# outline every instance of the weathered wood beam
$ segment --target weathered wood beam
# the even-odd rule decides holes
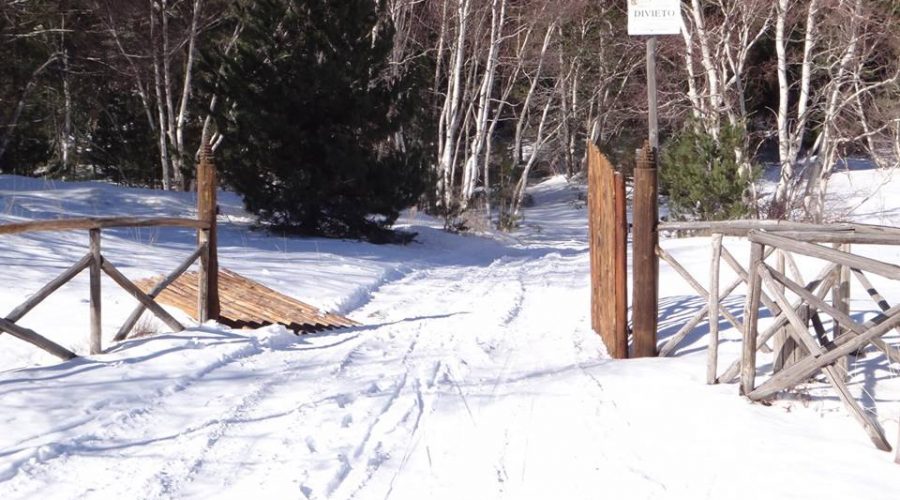
[[[746,236],[749,231],[756,230],[763,230],[771,232],[827,232],[832,233],[836,231],[847,232],[852,232],[858,235],[865,234],[900,235],[900,228],[854,223],[817,224],[776,220],[755,220],[719,221],[684,221],[662,222],[659,226],[659,231],[704,231],[734,236]]]
[[[785,276],[770,268],[769,270],[776,281],[783,284],[794,293],[800,297],[811,305],[832,317],[837,324],[844,328],[857,335],[863,334],[867,329],[865,326],[853,320],[848,311],[843,310],[829,304],[823,299],[811,293],[805,288],[796,283]],[[900,353],[880,338],[874,338],[871,342],[882,351],[888,358],[891,362],[900,363]],[[890,307],[881,307],[883,312],[891,312]],[[888,306],[885,301],[883,306]]]
[[[660,348],[659,357],[665,357],[671,354],[691,331],[706,317],[709,310],[709,294],[707,293],[703,297],[707,302],[699,311],[692,316],[678,332],[674,335]],[[721,301],[728,297],[743,281],[739,276],[719,294],[719,300]],[[742,324],[736,320],[732,314],[724,309],[720,309],[720,314],[724,316],[737,330],[742,332]]]
[[[806,285],[806,289],[816,294],[820,298],[824,297],[829,289],[834,278],[832,270],[837,266],[832,264],[825,267],[816,279]],[[763,332],[758,337],[758,344],[761,350],[764,345],[787,323],[787,318],[782,311],[781,315],[776,316],[773,323]],[[720,382],[732,382],[740,373],[741,363],[741,359],[737,358],[719,378]],[[792,305],[794,311],[802,305],[804,300],[800,299]]]
[[[101,251],[101,230],[94,228],[89,231],[91,260],[90,265],[90,324],[91,328],[90,337],[90,354],[94,355],[102,352],[102,336],[101,295],[101,285],[100,281],[101,275],[100,268],[102,260]]]
[[[863,333],[859,335],[847,333],[834,340],[835,348],[823,354],[808,356],[795,365],[775,375],[748,395],[751,399],[757,400],[766,398],[780,391],[793,386],[815,373],[823,367],[832,364],[841,357],[849,354],[861,348],[871,342],[873,338],[878,338],[900,325],[900,307],[894,307],[890,316],[880,316],[866,323],[865,326],[875,324]]]
[[[745,306],[741,366],[741,393],[746,395],[751,393],[755,388],[756,368],[757,334],[757,326],[759,315],[761,291],[761,279],[757,270],[763,263],[763,257],[764,249],[763,244],[754,241],[751,246],[751,259],[749,268],[750,272],[748,285],[749,289]]]
[[[6,319],[14,323],[18,321],[58,289],[70,281],[82,271],[90,265],[93,256],[89,253],[57,277],[48,283],[7,315]]]
[[[152,312],[171,328],[176,332],[184,331],[184,327],[158,304],[141,290],[110,263],[106,259],[102,259],[102,270],[121,287],[128,292],[137,300]]]
[[[710,268],[710,277],[709,299],[708,303],[709,311],[709,341],[707,361],[707,383],[711,385],[717,383],[718,367],[719,321],[719,306],[720,302],[719,293],[719,284],[723,234],[715,234],[712,238],[712,252]]]
[[[795,253],[824,260],[870,272],[892,279],[900,280],[900,266],[887,263],[810,243],[793,240],[764,232],[752,231],[748,234],[751,242],[772,246]]]
[[[206,245],[201,245],[186,259],[174,270],[158,282],[150,291],[147,295],[152,299],[154,299],[193,265],[194,263],[206,249]],[[117,333],[113,340],[118,341],[124,340],[134,327],[146,309],[146,307],[143,303],[139,303]]]
[[[209,228],[209,221],[181,218],[150,218],[128,217],[97,217],[95,218],[80,218],[38,221],[0,225],[0,235],[36,232],[82,230],[129,227],[165,227],[188,228]]]
[[[43,350],[63,360],[69,360],[77,357],[77,355],[69,350],[29,329],[20,326],[6,319],[0,319],[0,329],[17,338],[30,343]]]

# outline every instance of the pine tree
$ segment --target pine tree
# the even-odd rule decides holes
[[[225,139],[221,162],[225,179],[243,196],[247,208],[271,227],[303,233],[382,239],[403,208],[415,202],[425,188],[426,157],[411,150],[402,155],[392,141],[403,124],[409,120],[416,105],[409,78],[391,79],[387,76],[393,31],[379,4],[370,0],[264,0],[247,3],[237,14],[244,26],[241,37],[231,56],[207,57],[206,68],[224,68],[215,80],[215,91],[228,101],[217,121]]]

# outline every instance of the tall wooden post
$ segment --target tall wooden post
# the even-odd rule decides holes
[[[198,319],[202,322],[218,319],[220,314],[220,305],[218,289],[217,227],[217,173],[212,150],[209,145],[205,145],[201,154],[197,172],[198,219],[208,223],[209,227],[198,231],[198,245],[206,245],[206,250],[201,254],[198,290]]]
[[[658,297],[658,283],[659,261],[656,251],[658,243],[658,204],[656,151],[647,144],[637,154],[637,160],[634,176],[635,187],[634,196],[633,231],[633,302],[632,300],[634,357],[652,357],[657,355]]]
[[[90,355],[99,354],[102,352],[101,303],[101,266],[102,262],[101,247],[101,234],[100,229],[90,229],[89,235],[90,239],[90,250],[92,257],[89,270],[90,292],[90,321],[91,325],[90,348]]]
[[[628,355],[628,323],[627,319],[628,309],[627,280],[627,249],[628,229],[625,182],[623,174],[617,172],[614,177],[615,195],[615,288],[616,342],[617,346],[616,351],[624,357]]]

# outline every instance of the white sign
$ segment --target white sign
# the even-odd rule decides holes
[[[680,0],[628,0],[628,35],[673,35],[680,34],[682,22]]]

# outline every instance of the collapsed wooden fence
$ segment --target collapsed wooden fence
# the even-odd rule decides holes
[[[739,376],[741,393],[756,401],[767,399],[783,391],[791,390],[820,373],[852,416],[860,423],[874,444],[883,451],[892,449],[879,422],[855,400],[847,386],[853,355],[872,344],[892,363],[900,363],[900,350],[881,339],[885,334],[900,327],[900,305],[891,306],[873,285],[867,273],[900,281],[900,266],[851,253],[856,245],[900,245],[900,228],[854,224],[817,225],[785,222],[751,221],[728,222],[666,223],[660,225],[660,231],[701,231],[711,234],[712,245],[709,287],[705,287],[672,256],[662,248],[657,249],[658,255],[689,284],[707,304],[662,345],[660,355],[670,355],[705,318],[709,322],[707,378],[709,383],[732,382]],[[719,320],[723,316],[742,336],[741,356],[719,373]],[[855,321],[850,314],[849,304],[851,277],[858,280],[882,313],[866,322]],[[751,241],[751,258],[746,268],[723,244],[723,236],[741,236]],[[724,307],[724,301],[742,284],[747,290],[743,318],[738,319]],[[804,280],[795,256],[822,261],[824,266],[811,281]],[[756,383],[762,366],[757,363],[757,351],[774,352],[771,375],[761,385]],[[720,282],[720,268],[723,259],[738,277],[723,288]],[[763,332],[758,329],[760,311],[768,309],[774,319]],[[823,317],[830,318],[834,326],[830,332],[825,330]],[[831,303],[825,298],[831,293]]]

